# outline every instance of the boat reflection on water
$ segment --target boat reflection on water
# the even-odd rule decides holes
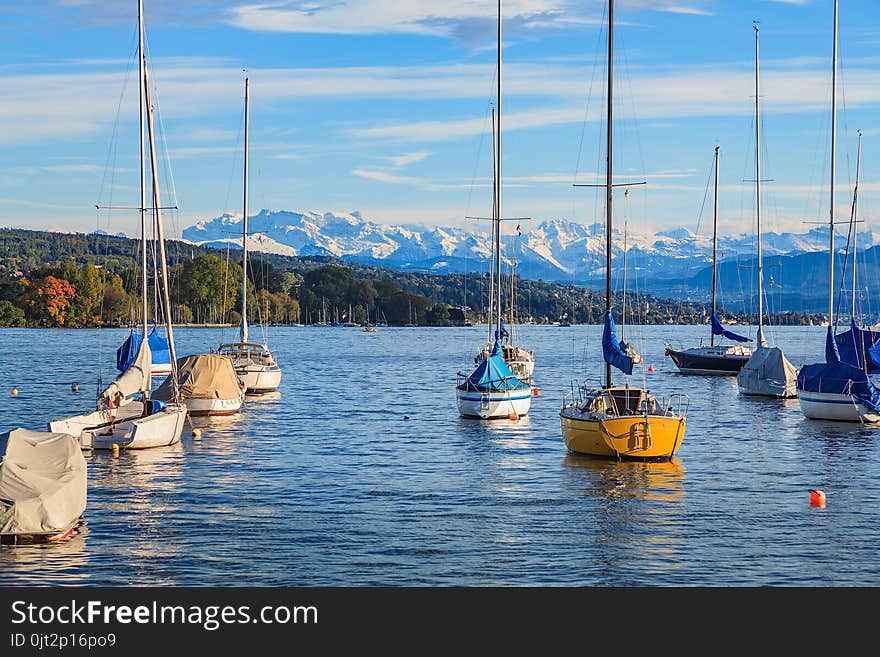
[[[523,442],[532,435],[532,426],[530,416],[526,415],[514,420],[505,418],[495,419],[482,419],[463,417],[458,417],[458,431],[459,435],[468,439],[473,438],[503,440],[507,445],[523,447],[527,445]]]
[[[604,566],[611,581],[625,582],[628,577],[662,573],[666,584],[687,584],[684,574],[681,582],[675,581],[675,571],[684,570],[688,560],[688,539],[689,525],[685,501],[685,469],[677,458],[664,462],[645,462],[604,460],[567,454],[564,458],[563,465],[573,476],[595,509],[592,546],[599,554],[598,559]]]
[[[82,566],[91,560],[86,544],[89,531],[87,521],[81,521],[73,533],[66,539],[55,542],[13,545],[0,545],[0,555],[2,555],[2,581],[9,583],[19,581],[27,581],[30,586],[66,586],[87,584],[90,570]]]
[[[668,461],[649,462],[639,461],[621,461],[580,456],[568,453],[564,458],[563,462],[566,468],[584,473],[591,483],[584,489],[587,495],[606,499],[623,498],[640,498],[651,501],[680,502],[684,496],[685,469],[678,458],[674,457]]]

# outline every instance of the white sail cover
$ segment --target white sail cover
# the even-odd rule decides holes
[[[86,460],[74,436],[64,433],[37,432],[18,428],[0,435],[0,534],[15,535],[53,534],[67,530],[80,518],[86,508],[87,490]]]
[[[142,340],[139,350],[131,366],[111,383],[101,394],[101,401],[112,402],[114,406],[119,407],[124,399],[130,395],[140,391],[150,391],[152,371],[151,372],[152,356],[148,340]]]
[[[785,357],[781,349],[777,347],[770,347],[765,344],[756,348],[752,355],[737,375],[737,381],[740,392],[747,395],[757,395],[789,398],[797,396],[797,369]]]

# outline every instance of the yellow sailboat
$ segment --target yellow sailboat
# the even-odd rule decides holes
[[[680,447],[685,434],[688,397],[678,392],[666,400],[660,401],[648,390],[628,383],[613,385],[612,366],[628,375],[632,374],[635,358],[631,349],[617,339],[611,309],[611,256],[612,216],[612,155],[613,17],[614,1],[609,0],[608,23],[607,107],[606,212],[606,301],[602,347],[605,364],[605,385],[597,389],[584,385],[572,386],[572,397],[564,396],[560,419],[563,438],[568,450],[575,454],[622,459],[651,460],[670,460]]]

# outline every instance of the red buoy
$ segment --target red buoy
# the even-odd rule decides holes
[[[511,413],[508,415],[508,419],[512,421],[516,421],[518,418],[518,417],[515,413]]]
[[[824,508],[826,504],[826,495],[822,490],[818,490],[810,489],[810,506]]]
[[[653,372],[654,370],[653,366],[650,366],[647,368],[648,372]]]

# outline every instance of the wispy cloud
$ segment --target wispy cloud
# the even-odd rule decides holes
[[[427,151],[418,151],[396,156],[380,156],[379,159],[388,161],[396,168],[401,168],[405,166],[425,159],[431,155],[431,153]]]
[[[405,184],[416,184],[422,181],[417,178],[408,177],[396,175],[387,171],[382,170],[360,169],[355,169],[351,172],[358,177],[385,183]]]
[[[304,155],[300,154],[292,153],[279,153],[270,156],[270,159],[285,160],[299,160],[304,158]]]

